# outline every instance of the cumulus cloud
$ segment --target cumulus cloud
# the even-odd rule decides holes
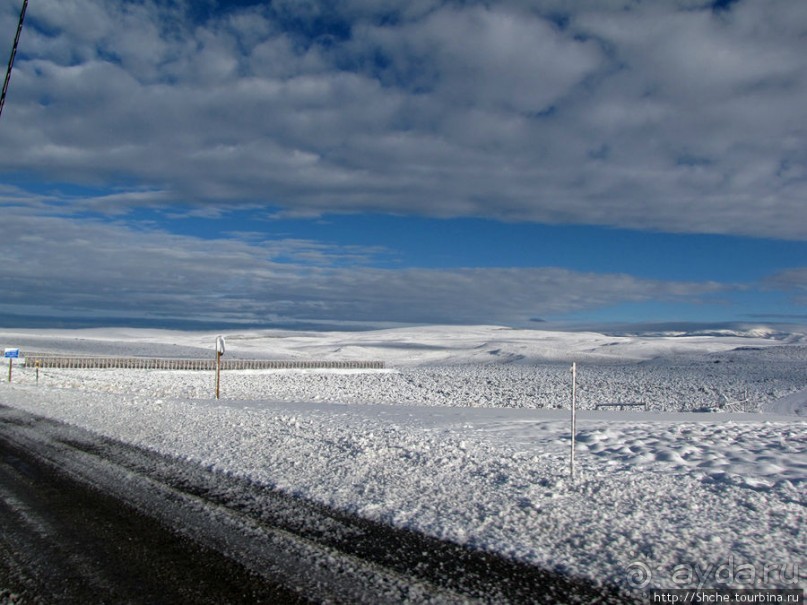
[[[268,204],[293,214],[365,211],[612,226],[665,231],[719,233],[798,239],[807,237],[804,208],[807,191],[807,58],[801,26],[807,18],[805,3],[782,0],[744,0],[717,11],[707,2],[648,3],[616,2],[389,2],[277,2],[222,8],[217,3],[181,3],[72,0],[44,0],[31,4],[0,132],[0,171],[78,184],[130,186],[133,194],[107,200],[106,210],[144,205],[191,204],[218,210],[240,204]],[[0,11],[2,31],[13,31],[17,9],[7,4]]]
[[[267,240],[249,232],[227,239],[208,240],[172,234],[142,226],[137,230],[122,224],[35,213],[20,207],[7,209],[0,230],[5,252],[3,287],[0,291],[0,309],[17,314],[33,312],[88,318],[112,316],[134,318],[171,319],[215,317],[219,320],[255,322],[305,320],[388,322],[525,322],[536,316],[548,316],[630,302],[664,301],[705,302],[731,287],[710,282],[680,282],[642,279],[620,274],[593,274],[554,268],[385,269],[372,265],[384,249],[329,245],[303,240]]]
[[[448,5],[425,18],[396,27],[374,25],[361,28],[357,33],[360,42],[354,42],[359,52],[379,54],[384,66],[376,66],[382,82],[413,92],[431,92],[443,108],[456,111],[471,107],[484,111],[497,111],[529,114],[547,111],[585,77],[593,73],[602,59],[595,43],[577,40],[565,35],[550,23],[519,10],[479,6],[461,7]]]

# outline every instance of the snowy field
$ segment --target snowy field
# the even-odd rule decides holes
[[[42,370],[37,385],[34,369],[14,367],[13,384],[0,383],[0,403],[82,426],[105,435],[266,484],[340,509],[564,572],[630,588],[803,588],[807,569],[804,490],[807,473],[807,338],[761,330],[705,336],[614,337],[591,333],[559,333],[487,327],[460,328],[432,327],[348,333],[250,332],[227,335],[227,355],[234,358],[384,360],[386,370],[318,370],[231,371],[222,375],[222,399],[213,399],[213,373],[130,370]],[[16,331],[0,331],[0,346],[22,348],[24,352],[175,357],[211,357],[216,334],[136,330]],[[569,479],[571,361],[578,362],[577,480]],[[603,403],[642,403],[628,411],[594,408]]]

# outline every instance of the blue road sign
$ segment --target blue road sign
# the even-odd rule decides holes
[[[4,358],[19,358],[20,354],[20,349],[16,348],[6,348],[4,351]]]

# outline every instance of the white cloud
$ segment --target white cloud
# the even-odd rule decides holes
[[[807,195],[807,54],[799,24],[805,20],[803,3],[786,0],[744,0],[717,14],[701,2],[669,3],[510,1],[493,4],[414,2],[279,3],[227,10],[200,23],[190,20],[180,4],[44,0],[31,5],[0,133],[0,171],[36,174],[47,180],[96,185],[134,184],[138,191],[161,191],[160,199],[118,199],[118,206],[173,202],[203,205],[266,204],[294,213],[366,211],[599,225],[678,232],[702,232],[799,239],[807,237],[804,206]],[[7,6],[0,13],[3,25],[11,25],[16,12]]]
[[[549,23],[522,11],[477,6],[465,7],[452,6],[438,10],[421,21],[409,22],[402,26],[370,26],[359,31],[362,49],[383,53],[390,62],[383,75],[403,83],[404,88],[417,89],[422,87],[433,90],[444,107],[455,110],[469,107],[486,110],[531,113],[545,111],[598,66],[601,56],[594,43],[576,40],[565,36]]]
[[[780,290],[790,293],[794,304],[799,305],[803,305],[807,304],[807,267],[799,267],[780,271],[767,280],[767,284],[771,289]]]
[[[315,320],[345,320],[419,322],[523,322],[535,317],[601,308],[625,302],[678,301],[689,303],[708,300],[731,287],[710,282],[674,282],[640,279],[626,275],[583,273],[557,268],[380,269],[372,264],[389,251],[357,246],[337,246],[296,239],[267,240],[253,233],[234,234],[228,239],[207,240],[170,234],[144,226],[134,229],[117,224],[33,213],[27,209],[7,207],[0,228],[5,253],[0,307],[22,315],[34,308],[60,315],[170,318],[215,317],[220,321]]]

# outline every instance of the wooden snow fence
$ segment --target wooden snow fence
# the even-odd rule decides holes
[[[216,359],[184,359],[129,357],[97,357],[38,355],[27,354],[25,367],[72,369],[135,369],[158,370],[216,370]],[[231,359],[222,361],[221,370],[303,369],[382,369],[386,366],[383,361],[269,360],[250,359],[246,360]]]

